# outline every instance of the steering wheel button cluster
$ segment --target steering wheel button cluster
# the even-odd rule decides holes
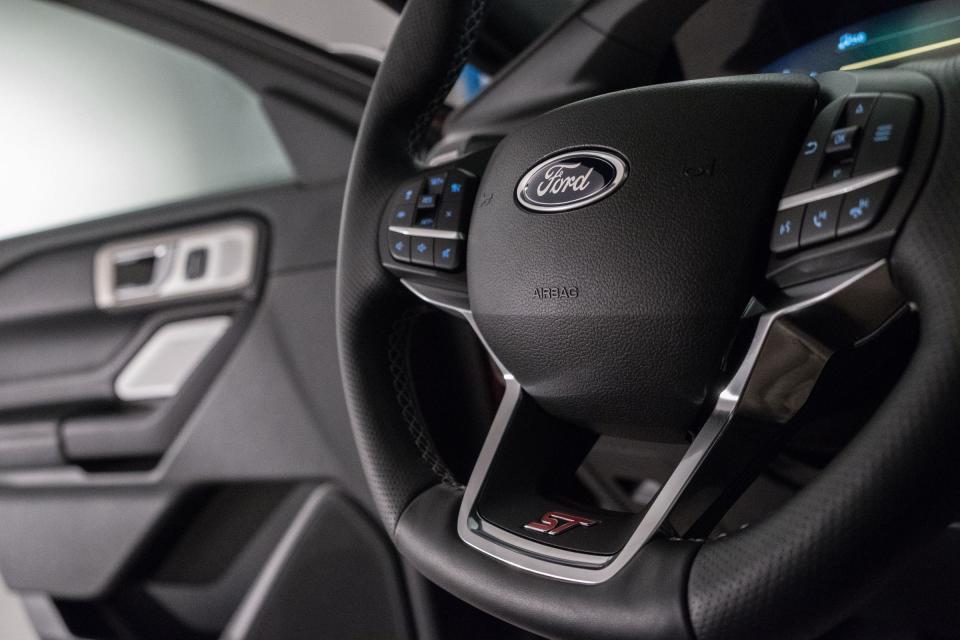
[[[835,197],[806,205],[800,236],[800,246],[805,247],[834,238],[836,234],[838,215],[842,202],[842,196]]]
[[[430,173],[401,186],[392,199],[385,214],[387,247],[383,257],[388,253],[391,259],[386,265],[402,263],[446,271],[456,271],[462,269],[464,262],[465,242],[464,238],[476,182],[475,175],[459,169]]]
[[[871,226],[880,218],[893,190],[895,176],[905,170],[916,120],[917,100],[913,96],[899,93],[851,94],[831,102],[817,115],[802,146],[786,188],[771,234],[770,247],[774,253],[781,254],[861,231]],[[799,238],[792,233],[799,226]]]

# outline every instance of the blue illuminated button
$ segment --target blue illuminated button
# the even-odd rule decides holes
[[[857,126],[862,128],[867,125],[870,114],[877,99],[877,94],[855,94],[848,97],[845,108],[844,117],[844,121],[847,126]]]
[[[870,226],[878,219],[889,193],[891,185],[889,179],[848,193],[844,198],[838,222],[837,235],[842,236],[857,232]]]
[[[863,133],[858,154],[854,175],[862,175],[893,167],[903,167],[912,137],[916,108],[916,100],[910,96],[895,94],[882,94],[874,105]]]
[[[449,202],[443,202],[436,213],[437,220],[435,228],[449,231],[462,231],[462,201],[456,200],[452,200]]]
[[[409,182],[401,186],[394,197],[390,202],[389,206],[386,212],[390,226],[410,227],[414,225],[416,214],[416,206],[419,198],[422,185],[422,180],[418,180]]]
[[[411,263],[429,267],[434,267],[434,239],[422,237],[413,236],[410,238],[411,252]]]
[[[454,200],[466,200],[471,193],[475,179],[471,176],[462,171],[457,170],[449,173],[441,201],[441,204],[445,204]]]
[[[435,224],[435,213],[431,211],[419,213],[416,222],[415,227],[420,228],[434,228]]]
[[[434,266],[440,269],[452,271],[460,268],[462,260],[461,257],[463,242],[459,240],[443,239],[437,239],[435,243]]]
[[[394,260],[402,262],[410,262],[410,244],[408,236],[395,232],[388,232],[388,239],[389,251]]]
[[[800,237],[800,246],[805,247],[835,238],[839,213],[843,196],[837,196],[811,203],[806,206]]]
[[[438,195],[443,192],[446,180],[446,174],[443,173],[428,175],[426,179],[426,186],[428,194]]]
[[[391,209],[389,225],[394,226],[410,226],[413,222],[414,216],[413,214],[414,210],[412,207],[404,205],[398,205]]]
[[[430,194],[424,194],[419,197],[417,204],[417,209],[432,209],[436,206],[437,202],[437,196]]]
[[[395,200],[399,205],[415,205],[420,195],[422,187],[422,180],[419,179],[406,183],[399,188]]]
[[[802,205],[778,212],[770,238],[770,250],[775,253],[784,253],[798,248],[804,208]]]

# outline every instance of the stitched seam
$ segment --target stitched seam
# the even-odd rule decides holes
[[[445,464],[435,448],[419,409],[409,370],[409,350],[413,324],[424,312],[419,309],[406,311],[394,324],[388,339],[388,356],[395,394],[400,408],[402,417],[423,461],[427,464],[436,477],[445,485],[458,489],[463,489],[463,485],[458,482]]]
[[[451,64],[448,68],[436,92],[414,123],[408,138],[408,152],[410,157],[414,159],[420,159],[426,152],[424,145],[430,125],[459,76],[478,37],[486,6],[486,0],[472,0],[469,12],[461,26],[456,50],[451,58]]]

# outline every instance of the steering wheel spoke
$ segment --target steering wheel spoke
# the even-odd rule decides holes
[[[508,564],[560,580],[584,583],[600,583],[620,571],[640,548],[667,530],[687,539],[707,536],[723,512],[758,473],[762,463],[791,433],[790,421],[802,408],[833,353],[870,337],[904,306],[904,301],[891,282],[886,262],[881,261],[862,270],[814,287],[823,291],[785,302],[781,308],[763,313],[756,322],[754,334],[739,366],[716,398],[713,409],[686,452],[646,510],[639,514],[605,511],[563,495],[564,486],[597,440],[596,433],[548,418],[510,374],[505,371],[505,393],[465,492],[458,519],[458,534],[467,544]]]

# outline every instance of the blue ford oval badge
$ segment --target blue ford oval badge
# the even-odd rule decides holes
[[[552,157],[538,164],[525,174],[517,187],[516,196],[521,205],[527,209],[538,212],[555,212],[566,211],[585,206],[609,195],[623,182],[627,174],[627,164],[619,157],[609,152],[597,150],[576,150]]]

